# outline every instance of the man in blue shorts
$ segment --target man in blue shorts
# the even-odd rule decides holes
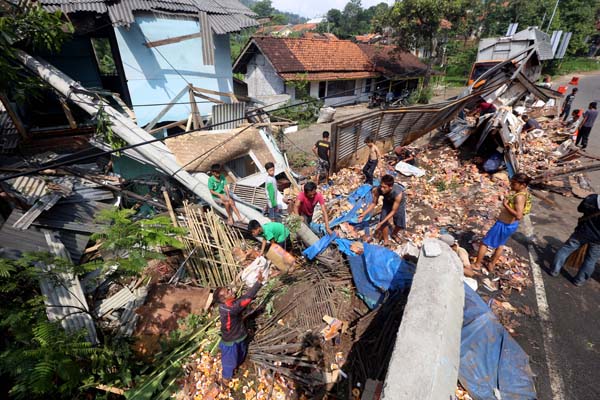
[[[502,254],[504,245],[510,237],[518,228],[519,222],[525,214],[529,213],[531,206],[531,196],[527,190],[530,179],[528,176],[522,173],[517,173],[512,178],[510,182],[511,190],[511,194],[503,199],[503,206],[496,222],[488,232],[481,242],[476,262],[474,266],[475,269],[480,269],[483,260],[489,247],[496,249],[488,266],[490,272],[494,271],[496,265]]]

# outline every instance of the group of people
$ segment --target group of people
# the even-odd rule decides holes
[[[465,275],[472,276],[473,270],[482,269],[488,249],[494,249],[491,259],[486,265],[488,270],[493,273],[502,255],[505,244],[517,230],[521,220],[531,211],[532,199],[528,189],[530,178],[522,173],[516,173],[510,180],[510,194],[501,197],[502,205],[497,219],[480,243],[475,263],[471,267],[468,253],[452,238],[442,237],[458,254],[465,268]],[[258,282],[238,299],[230,289],[220,288],[214,293],[218,303],[221,322],[222,339],[220,344],[223,369],[222,377],[225,382],[232,378],[235,370],[245,358],[247,351],[247,332],[244,326],[242,314],[262,285],[263,277],[259,276]],[[568,257],[584,245],[588,246],[582,265],[574,279],[574,285],[581,286],[588,280],[594,271],[596,262],[600,257],[600,195],[594,194],[585,198],[577,208],[583,215],[572,235],[558,251],[549,272],[553,276],[558,276]],[[359,223],[363,222],[374,210],[382,197],[382,206],[378,222],[375,227],[374,237],[387,246],[391,240],[400,242],[399,231],[406,228],[406,202],[405,187],[389,174],[381,176],[379,184],[372,187],[372,201],[358,217]],[[311,224],[316,206],[320,206],[326,232],[331,233],[328,211],[322,194],[318,192],[318,185],[323,178],[328,184],[330,176],[330,149],[329,132],[323,132],[322,139],[315,143],[313,150],[318,159],[315,181],[308,181],[294,200],[289,203],[290,212],[301,216],[306,224]],[[265,165],[267,173],[265,188],[268,201],[268,214],[272,221],[261,225],[256,219],[248,222],[248,230],[254,236],[262,239],[260,254],[265,254],[269,246],[276,244],[288,250],[290,244],[290,231],[282,222],[275,221],[278,212],[277,187],[274,164],[270,162]],[[215,201],[227,208],[228,222],[233,223],[233,214],[242,219],[228,190],[219,164],[212,166],[209,187]],[[375,172],[382,155],[373,137],[369,137],[364,141],[368,148],[368,158],[362,170],[367,184],[373,185]],[[583,149],[587,146],[589,134],[597,116],[597,104],[592,102],[582,117],[577,142]],[[394,150],[397,160],[390,164],[401,161],[416,165],[416,153],[405,147],[398,146]],[[565,100],[561,116],[566,123],[572,122],[576,115],[568,119],[577,88]],[[534,118],[521,116],[525,123],[524,130],[528,131],[541,128]],[[480,107],[480,113],[492,112],[493,108],[486,104]]]

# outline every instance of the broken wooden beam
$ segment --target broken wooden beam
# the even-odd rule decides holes
[[[149,48],[157,47],[166,45],[180,42],[188,40],[202,37],[202,32],[197,32],[199,33],[188,34],[160,40],[154,41],[150,41],[143,44]]]

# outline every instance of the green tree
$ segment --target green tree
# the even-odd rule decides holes
[[[252,11],[254,11],[260,17],[268,17],[272,15],[275,11],[275,10],[272,6],[272,1],[270,0],[264,0],[254,3],[251,7]]]
[[[396,2],[390,11],[385,22],[394,29],[396,39],[400,47],[409,50],[423,47],[431,55],[426,59],[428,68],[422,85],[427,88],[429,84],[433,62],[437,55],[437,51],[441,41],[447,37],[449,29],[453,26],[453,22],[446,19],[459,14],[457,10],[459,3],[455,1],[443,0],[405,0],[401,2]]]
[[[164,255],[157,250],[157,246],[169,246],[182,249],[183,245],[176,237],[186,232],[184,228],[175,228],[168,217],[160,216],[148,219],[134,219],[136,211],[132,209],[111,209],[102,210],[96,220],[108,223],[107,227],[103,232],[92,234],[92,239],[101,241],[100,249],[105,251],[106,256],[103,264],[107,267],[118,265],[116,276],[125,275],[138,275],[151,259],[163,259]]]
[[[56,273],[77,273],[82,271],[63,259],[58,258],[46,253],[27,253],[17,260],[0,259],[0,333],[4,339],[0,352],[0,373],[10,387],[10,397],[18,399],[77,399],[89,394],[89,384],[93,382],[103,382],[109,384],[127,384],[130,380],[130,368],[126,365],[129,352],[129,345],[115,344],[94,347],[84,339],[85,332],[66,333],[59,322],[49,322],[46,315],[44,299],[39,288],[39,279],[43,277],[52,280],[57,279]],[[54,265],[52,272],[45,272],[37,265],[41,264]]]
[[[600,0],[561,0],[559,4],[558,10],[552,25],[552,29],[559,29],[565,32],[572,32],[573,34],[568,47],[568,54],[573,55],[586,55],[589,49],[589,44],[586,39],[597,32],[595,24],[600,14]]]
[[[71,24],[66,21],[60,11],[49,13],[43,10],[38,3],[30,3],[24,8],[19,7],[5,0],[0,0],[0,92],[14,91],[14,97],[21,101],[35,94],[35,89],[42,88],[42,82],[26,74],[17,59],[17,49],[36,51],[58,52],[65,40],[69,38],[73,30]]]

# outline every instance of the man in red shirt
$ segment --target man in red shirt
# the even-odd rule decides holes
[[[313,217],[314,209],[318,203],[321,207],[325,228],[328,234],[332,232],[329,226],[329,219],[323,196],[317,192],[317,185],[313,182],[307,182],[304,186],[303,192],[299,192],[295,206],[294,213],[303,216],[306,224],[310,225]]]

